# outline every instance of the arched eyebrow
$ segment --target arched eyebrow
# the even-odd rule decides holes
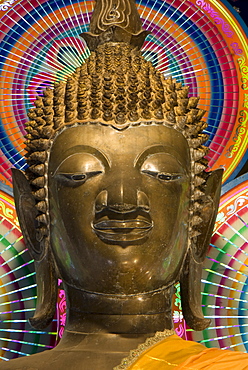
[[[110,161],[107,156],[97,149],[93,147],[85,145],[76,145],[66,150],[64,153],[65,156],[63,160],[57,167],[58,168],[62,162],[64,162],[65,159],[74,154],[78,154],[83,153],[91,154],[95,156],[102,162],[105,167],[106,168],[110,168]]]
[[[184,168],[183,164],[181,162],[178,158],[178,154],[176,150],[170,146],[156,145],[155,145],[146,149],[140,154],[136,157],[134,163],[134,167],[136,167],[139,169],[140,169],[145,160],[150,156],[154,154],[160,153],[164,153],[172,156],[179,164],[183,168]]]

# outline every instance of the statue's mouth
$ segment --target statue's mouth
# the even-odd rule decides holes
[[[108,241],[127,242],[136,241],[141,239],[145,237],[149,233],[153,226],[153,223],[149,221],[141,219],[133,219],[129,220],[103,220],[92,224],[93,229],[96,234],[102,239]]]

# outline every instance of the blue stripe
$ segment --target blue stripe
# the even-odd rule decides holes
[[[0,128],[2,128],[3,129],[1,134],[0,141],[0,149],[1,149],[3,153],[10,162],[12,164],[17,168],[19,169],[23,169],[25,165],[25,161],[24,157],[22,157],[13,145],[13,144],[10,140],[4,129],[1,118],[0,119]]]
[[[213,139],[219,125],[221,118],[223,109],[224,97],[223,79],[221,69],[217,58],[212,47],[207,38],[201,30],[189,19],[184,15],[178,20],[179,16],[181,16],[180,9],[179,11],[175,8],[166,3],[159,0],[154,4],[154,1],[149,0],[149,5],[158,11],[160,8],[160,14],[164,13],[179,26],[193,39],[195,43],[201,51],[208,70],[210,76],[211,92],[211,97],[209,111],[209,120],[211,124],[208,128],[208,132],[210,132],[210,138],[206,145],[209,145],[211,140]],[[145,6],[147,1],[143,0],[141,5]],[[173,15],[174,11],[176,13]]]

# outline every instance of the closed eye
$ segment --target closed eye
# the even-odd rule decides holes
[[[183,178],[183,175],[181,174],[174,174],[163,172],[158,172],[146,170],[142,170],[141,172],[147,175],[155,178],[161,181],[172,181],[179,180]]]
[[[91,178],[96,176],[102,173],[102,171],[90,171],[92,172],[80,173],[58,173],[56,176],[57,181],[58,181],[65,186],[68,186],[75,187],[85,183],[85,182]]]

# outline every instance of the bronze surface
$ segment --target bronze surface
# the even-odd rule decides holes
[[[170,78],[166,80],[150,63],[146,62],[139,51],[145,36],[133,1],[120,1],[117,8],[113,1],[97,1],[90,30],[84,37],[93,53],[65,84],[60,83],[45,91],[35,102],[35,107],[28,112],[30,120],[27,124],[26,148],[28,168],[24,173],[14,169],[13,177],[16,206],[25,241],[35,261],[38,289],[38,303],[34,317],[30,321],[35,328],[44,328],[53,318],[56,301],[57,279],[62,277],[67,299],[67,321],[65,333],[58,347],[51,351],[3,364],[3,369],[56,369],[90,368],[108,370],[118,365],[129,352],[158,331],[172,328],[171,301],[174,283],[180,280],[183,312],[188,325],[197,330],[203,330],[210,323],[202,316],[200,286],[202,265],[208,246],[217,210],[221,183],[221,170],[207,174],[206,148],[203,144],[208,136],[202,132],[207,125],[201,120],[205,112],[197,108],[198,97],[188,97],[188,89]]]

